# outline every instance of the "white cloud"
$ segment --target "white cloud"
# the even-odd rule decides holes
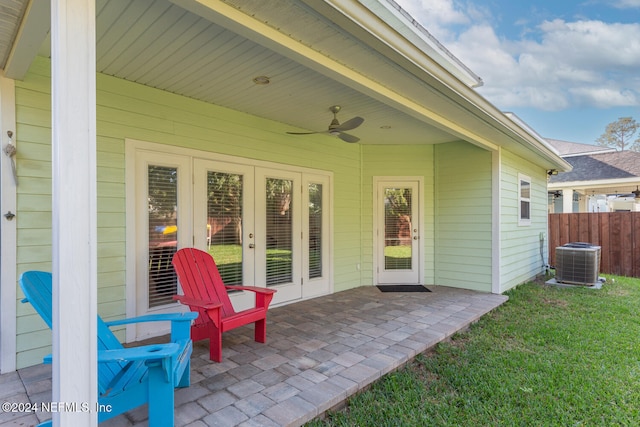
[[[403,0],[399,3],[420,22],[454,54],[484,80],[484,86],[478,90],[495,105],[505,110],[517,107],[531,107],[550,111],[576,107],[595,107],[602,108],[640,105],[640,79],[637,72],[640,67],[640,24],[607,23],[594,20],[567,21],[558,19],[539,23],[532,33],[528,33],[513,41],[498,37],[490,22],[491,16],[478,7],[462,9],[464,5],[453,0]],[[630,7],[640,6],[640,0],[618,0],[619,4],[625,3]]]
[[[634,8],[640,8],[640,0],[618,0],[613,2],[613,6],[621,9]]]

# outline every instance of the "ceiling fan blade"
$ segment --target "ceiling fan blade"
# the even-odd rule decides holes
[[[354,143],[359,141],[361,139],[359,138],[354,136],[346,133],[340,132],[337,136],[344,141],[350,143]]]
[[[323,132],[286,132],[287,134],[298,135],[307,135],[321,133],[325,133]]]
[[[343,131],[350,130],[354,129],[359,126],[364,122],[364,119],[360,117],[355,117],[351,119],[332,129],[334,130]]]

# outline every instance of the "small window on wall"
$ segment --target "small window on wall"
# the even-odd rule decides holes
[[[519,216],[518,221],[519,225],[531,225],[531,178],[525,175],[519,174],[518,177],[518,191],[519,207],[518,212]]]

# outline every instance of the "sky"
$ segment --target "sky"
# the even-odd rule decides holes
[[[631,117],[640,122],[640,0],[394,0],[452,53],[484,81],[484,85],[476,90],[502,111],[514,113],[543,137],[595,145],[596,139],[603,134],[608,124],[622,117]]]

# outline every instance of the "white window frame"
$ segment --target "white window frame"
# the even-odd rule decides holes
[[[530,177],[524,174],[518,173],[518,184],[517,188],[518,194],[517,198],[518,208],[518,226],[527,226],[531,225],[532,199],[531,195],[532,189],[532,181]],[[529,218],[523,218],[522,205],[523,201],[529,204]],[[522,182],[528,183],[529,187],[529,197],[522,197]]]

